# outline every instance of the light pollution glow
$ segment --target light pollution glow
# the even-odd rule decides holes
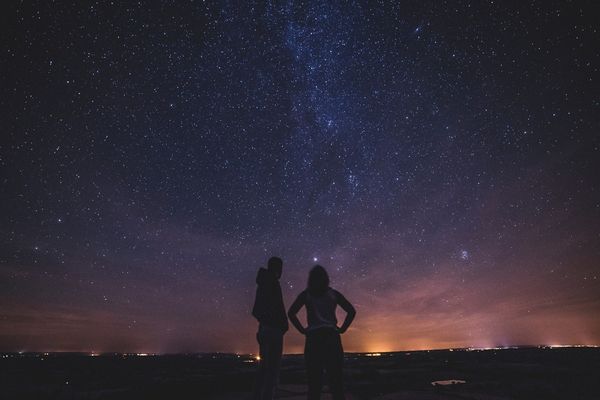
[[[563,302],[549,310],[542,288],[512,286],[490,297],[496,284],[485,286],[483,281],[466,289],[454,279],[441,276],[411,282],[400,290],[394,289],[375,295],[361,288],[368,287],[371,280],[380,278],[373,274],[369,278],[339,287],[356,306],[358,311],[356,322],[343,337],[345,351],[377,353],[405,350],[423,350],[447,348],[489,348],[514,345],[552,345],[569,343],[588,345],[597,345],[598,320],[590,317],[587,306],[595,304],[593,299],[580,305]],[[247,314],[239,324],[224,316],[220,328],[207,337],[202,318],[195,321],[179,321],[181,328],[166,333],[166,326],[176,326],[177,320],[160,317],[138,317],[138,326],[135,330],[123,329],[126,322],[116,314],[107,312],[84,313],[76,308],[63,307],[58,311],[46,305],[31,308],[15,305],[10,311],[4,310],[3,327],[10,321],[10,330],[3,329],[4,350],[23,349],[27,351],[87,351],[91,348],[97,353],[123,351],[145,353],[158,353],[188,351],[215,351],[245,353],[255,353],[257,349],[254,338],[255,321]],[[303,338],[291,329],[285,337],[285,352],[290,353],[301,353],[303,349]],[[284,288],[287,305],[292,299],[291,293]],[[252,296],[251,291],[245,299],[250,303]],[[344,317],[340,311],[338,319]]]

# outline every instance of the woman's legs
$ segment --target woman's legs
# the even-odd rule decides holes
[[[343,350],[339,333],[331,329],[326,328],[307,333],[305,349],[305,359],[307,371],[308,385],[308,400],[319,400],[323,384],[323,373],[326,369],[329,388],[332,394],[333,400],[344,400],[343,379]]]
[[[343,375],[343,349],[341,341],[340,334],[334,331],[329,336],[326,351],[325,369],[326,367],[328,381],[333,400],[344,400]]]
[[[321,394],[323,383],[324,354],[323,339],[320,331],[307,333],[305,348],[305,360],[307,372],[308,388],[307,400],[319,400]]]

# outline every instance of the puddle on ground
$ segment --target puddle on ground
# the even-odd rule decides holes
[[[464,384],[467,382],[464,380],[457,380],[454,379],[450,380],[440,380],[431,382],[432,385],[435,386],[439,385],[442,386],[458,384]]]

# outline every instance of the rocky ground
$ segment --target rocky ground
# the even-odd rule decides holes
[[[482,400],[530,399],[600,399],[600,348],[523,348],[517,349],[474,351],[431,351],[388,353],[377,355],[347,354],[345,362],[345,383],[348,400],[405,400],[475,399]],[[1,399],[180,399],[249,400],[257,365],[255,360],[250,356],[215,354],[162,356],[104,355],[93,357],[81,354],[11,354],[0,357],[0,384],[2,388]],[[281,374],[281,383],[275,398],[289,400],[304,399],[306,395],[306,382],[302,356],[284,356]],[[462,383],[433,386],[432,382],[456,380]],[[322,400],[330,399],[329,393],[325,393]]]

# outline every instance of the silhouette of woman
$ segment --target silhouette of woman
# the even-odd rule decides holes
[[[310,270],[307,289],[300,293],[288,311],[288,317],[296,329],[306,336],[304,356],[307,370],[309,400],[319,400],[323,384],[323,371],[327,372],[328,384],[334,400],[344,400],[343,381],[343,349],[340,335],[346,331],[352,322],[356,314],[355,308],[341,293],[329,287],[329,277],[325,269],[321,265],[316,265]],[[337,327],[336,310],[336,305],[340,305],[347,314],[341,327]],[[302,307],[306,307],[308,327],[304,328],[296,315]]]

